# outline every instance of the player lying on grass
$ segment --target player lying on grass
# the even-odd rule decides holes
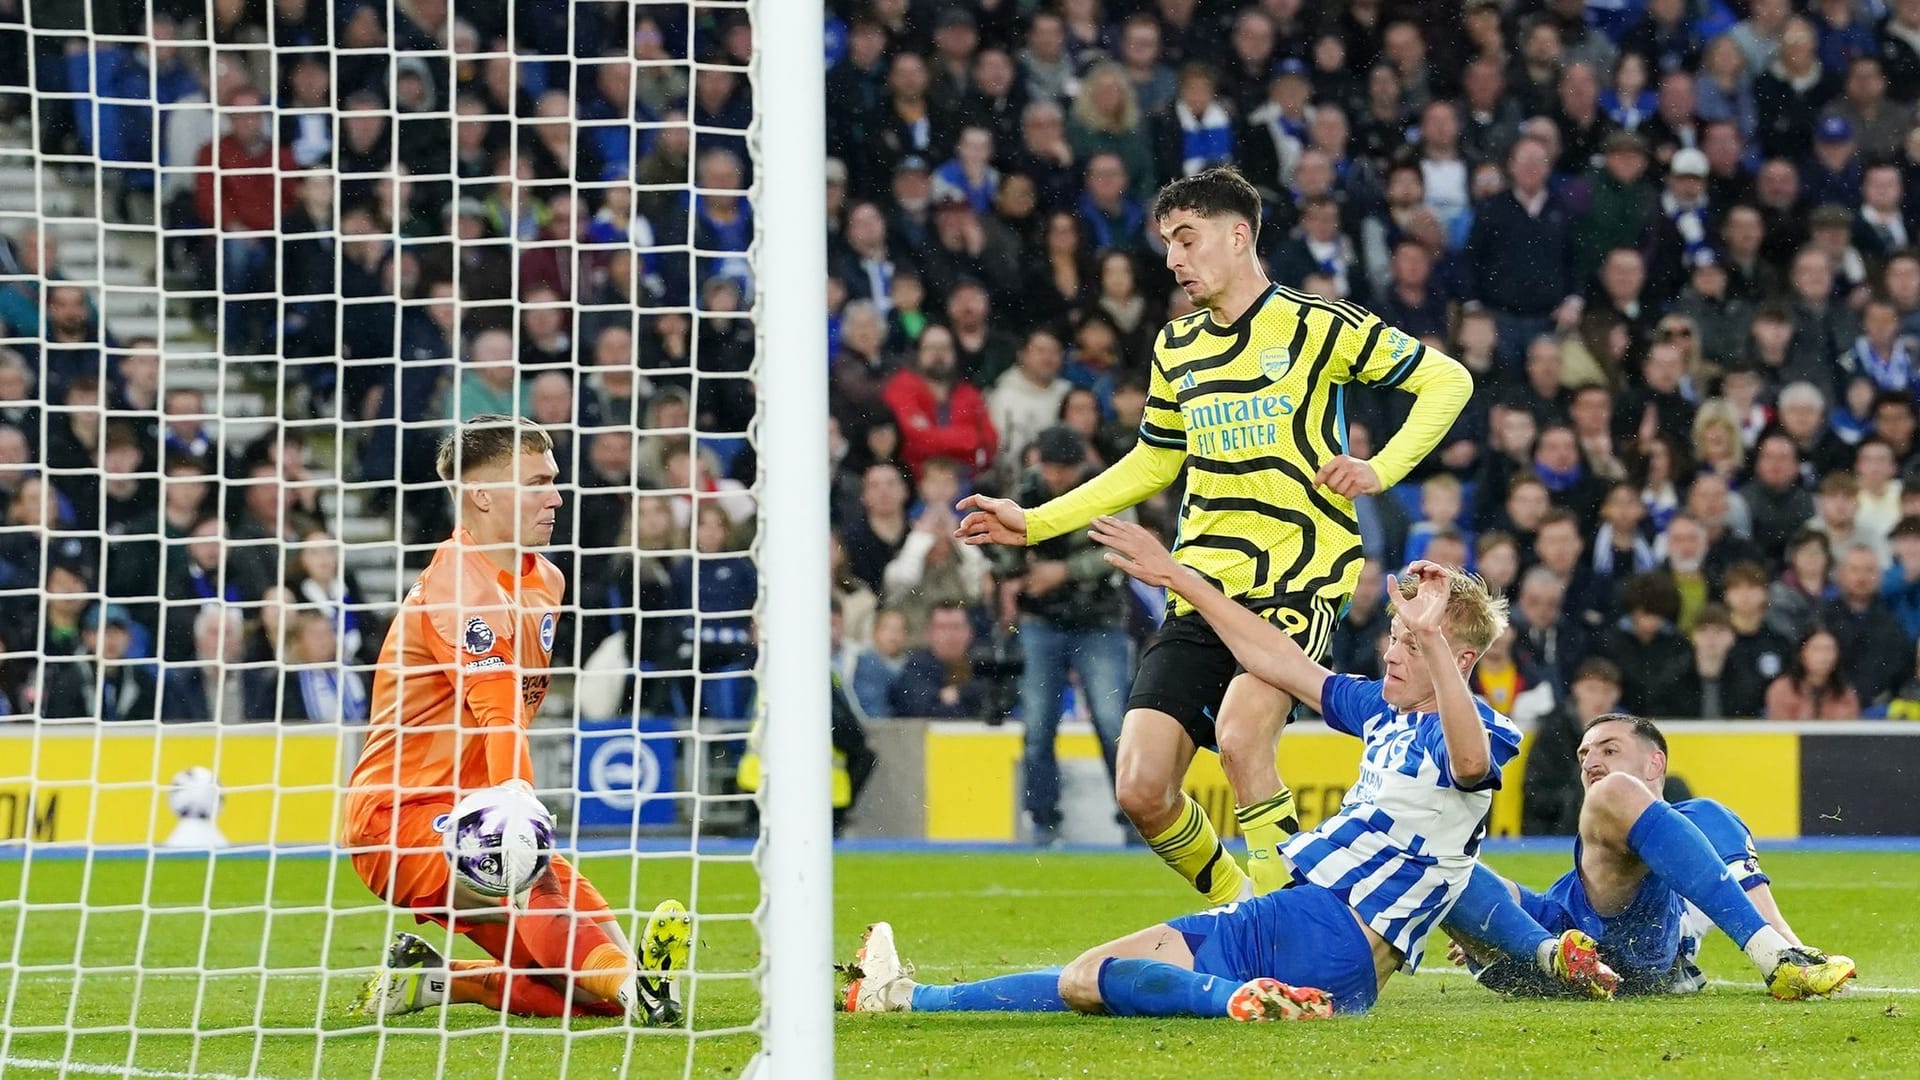
[[[1503,880],[1481,864],[1442,926],[1454,940],[1453,959],[1470,966],[1482,984],[1503,992],[1532,996],[1565,994],[1567,986],[1547,977],[1557,933],[1582,932],[1594,938],[1622,993],[1695,991],[1705,982],[1694,963],[1701,935],[1716,925],[1745,950],[1775,998],[1796,999],[1831,994],[1855,974],[1853,961],[1802,945],[1779,910],[1745,825],[1729,809],[1708,798],[1669,804],[1661,797],[1667,770],[1667,742],[1657,727],[1646,719],[1618,713],[1601,715],[1588,724],[1578,752],[1584,793],[1572,869],[1541,894]],[[1587,988],[1595,996],[1607,996],[1614,986],[1604,980]]]
[[[1187,598],[1251,673],[1320,710],[1330,727],[1364,740],[1361,774],[1337,814],[1280,846],[1293,875],[1293,886],[1142,930],[1089,950],[1066,967],[949,986],[916,985],[898,960],[889,924],[874,923],[850,972],[844,1006],[853,1011],[1075,1011],[1158,1016],[1187,1015],[1269,1021],[1367,1010],[1391,972],[1417,968],[1426,937],[1468,879],[1501,770],[1518,749],[1520,733],[1511,722],[1471,695],[1465,677],[1484,648],[1505,629],[1505,606],[1476,578],[1422,560],[1407,567],[1408,582],[1391,582],[1397,604],[1381,681],[1334,674],[1310,659],[1290,636],[1216,590],[1198,573],[1175,563],[1150,532],[1104,516],[1091,529],[1112,563],[1147,585],[1169,587]]]
[[[532,549],[549,543],[561,499],[550,437],[530,421],[481,414],[462,426],[439,446],[438,472],[455,487],[460,523],[410,590],[388,632],[375,677],[367,739],[345,793],[343,842],[359,875],[377,897],[465,936],[494,960],[448,960],[418,935],[398,933],[383,968],[362,989],[353,1010],[381,1017],[446,1004],[472,1003],[525,1016],[629,1015],[646,1022],[677,1024],[681,1012],[662,971],[685,966],[690,924],[681,904],[666,900],[649,920],[639,961],[602,895],[559,854],[510,915],[506,899],[484,897],[453,877],[437,820],[468,792],[503,785],[532,794],[532,765],[525,731],[545,695],[565,581],[557,567]]]

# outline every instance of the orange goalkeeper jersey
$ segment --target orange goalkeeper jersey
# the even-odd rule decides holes
[[[566,580],[556,566],[538,554],[523,554],[518,577],[493,565],[464,527],[442,545],[406,597],[386,637],[373,683],[369,731],[346,793],[346,835],[350,841],[363,834],[375,814],[414,802],[449,803],[463,794],[517,777],[531,782],[532,770],[524,733],[543,700]]]

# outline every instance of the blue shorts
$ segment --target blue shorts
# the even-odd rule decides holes
[[[1379,992],[1371,947],[1352,910],[1331,891],[1309,884],[1298,884],[1266,895],[1170,920],[1166,924],[1181,932],[1194,958],[1194,971],[1242,983],[1260,977],[1273,978],[1290,985],[1323,989],[1332,996],[1337,1013],[1364,1013],[1373,1006]]]
[[[1593,908],[1577,870],[1566,874],[1543,893],[1519,887],[1520,906],[1556,937],[1568,929],[1581,929],[1597,941],[1601,958],[1622,978],[1620,994],[1667,992],[1682,949],[1683,900],[1655,875],[1648,874],[1626,909],[1612,916],[1602,916]],[[1525,996],[1559,996],[1570,991],[1539,970],[1530,959],[1503,957],[1475,973],[1482,984],[1498,991]]]

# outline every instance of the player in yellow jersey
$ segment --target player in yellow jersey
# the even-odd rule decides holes
[[[1352,497],[1380,493],[1398,481],[1440,441],[1473,391],[1467,370],[1351,303],[1304,294],[1269,283],[1255,253],[1261,202],[1252,185],[1232,168],[1216,168],[1166,184],[1154,201],[1153,216],[1167,247],[1166,264],[1199,311],[1168,323],[1157,339],[1141,436],[1134,449],[1093,481],[1029,511],[1006,499],[970,495],[957,535],[970,543],[1034,544],[1130,506],[1167,486],[1190,466],[1175,557],[1227,594],[1289,633],[1318,662],[1357,581],[1362,557]],[[1116,800],[1152,849],[1216,904],[1278,889],[1290,876],[1276,849],[1299,826],[1291,793],[1281,781],[1276,764],[1278,739],[1295,701],[1240,669],[1228,648],[1186,602],[1175,596],[1166,622],[1141,654],[1118,749]],[[1370,461],[1345,454],[1344,389],[1353,380],[1409,391],[1417,397],[1406,423]],[[1251,876],[1227,853],[1200,807],[1181,790],[1186,770],[1199,747],[1217,748],[1236,797],[1236,817],[1247,839]]]

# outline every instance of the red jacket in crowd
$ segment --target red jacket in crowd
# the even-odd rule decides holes
[[[907,368],[896,373],[885,385],[883,398],[896,419],[901,439],[901,458],[914,472],[916,480],[926,460],[947,456],[975,475],[992,465],[999,441],[990,419],[986,400],[977,388],[963,381],[956,381],[943,404],[932,385],[916,371]]]
[[[290,174],[300,168],[289,148],[280,154],[279,165],[283,178],[280,192],[275,191],[273,140],[269,138],[252,150],[232,136],[225,136],[201,149],[196,162],[201,169],[196,178],[195,208],[204,223],[224,231],[271,231],[278,228],[278,207],[294,200],[299,177]],[[221,215],[216,217],[215,184],[219,184]],[[215,146],[219,150],[218,167],[213,168]]]

